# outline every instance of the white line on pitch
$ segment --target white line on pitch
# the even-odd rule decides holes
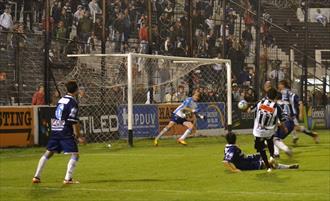
[[[24,187],[0,187],[0,189],[7,190],[57,190],[80,191],[84,191],[105,192],[130,192],[134,193],[143,192],[155,192],[176,193],[184,193],[188,194],[192,193],[199,194],[209,193],[222,194],[233,194],[252,195],[259,194],[263,195],[263,194],[284,195],[290,195],[294,196],[299,195],[313,196],[318,195],[329,195],[329,193],[315,193],[309,192],[311,193],[305,192],[282,192],[260,191],[253,192],[241,191],[203,191],[183,190],[161,189],[106,189],[84,188],[73,188],[67,189],[67,188],[45,187],[40,187],[40,189]]]

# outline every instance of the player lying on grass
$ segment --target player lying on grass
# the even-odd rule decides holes
[[[233,132],[229,133],[224,137],[226,137],[227,145],[225,146],[223,163],[225,168],[234,173],[246,170],[255,170],[266,169],[267,167],[259,154],[252,154],[248,155],[244,154],[242,150],[236,145],[236,136]],[[274,169],[298,169],[300,165],[296,164],[288,165],[283,164],[275,163],[275,161],[269,161],[269,163],[272,167]]]
[[[51,119],[51,136],[47,146],[47,150],[41,158],[40,158],[35,175],[32,180],[33,183],[40,183],[41,173],[47,161],[52,157],[54,153],[59,153],[63,151],[66,154],[71,154],[71,158],[68,163],[65,177],[63,183],[68,184],[78,183],[77,181],[73,181],[72,177],[74,169],[76,166],[79,156],[77,144],[75,140],[75,136],[78,138],[79,142],[84,143],[84,138],[80,136],[79,120],[78,115],[78,104],[76,98],[78,94],[78,84],[74,81],[70,81],[66,84],[67,94],[58,101],[55,113],[55,119]]]
[[[272,161],[274,157],[274,145],[273,138],[278,126],[283,127],[283,122],[287,119],[283,115],[282,110],[276,102],[277,92],[274,88],[270,88],[267,92],[266,96],[260,101],[255,105],[249,108],[248,107],[248,112],[255,112],[255,117],[253,130],[253,134],[255,138],[255,148],[260,155],[264,162],[267,168],[268,173],[272,170],[272,166],[269,164],[267,156],[265,149],[266,147],[266,142],[270,155]]]
[[[304,108],[302,101],[300,101],[299,96],[292,92],[288,83],[286,80],[283,80],[279,82],[278,87],[279,92],[281,92],[282,96],[282,101],[286,104],[287,104],[290,110],[290,116],[292,119],[295,125],[294,130],[302,132],[311,137],[312,137],[315,143],[319,143],[319,138],[317,133],[309,130],[304,127],[299,125],[298,116],[300,118],[299,119],[303,119],[303,106]],[[296,144],[299,138],[298,137],[294,131],[293,132],[293,143]]]
[[[192,114],[197,115],[195,116],[204,120],[204,116],[198,114],[199,110],[196,103],[200,98],[200,92],[196,90],[195,90],[192,97],[190,97],[186,98],[182,104],[175,109],[175,110],[172,114],[169,124],[163,129],[162,130],[155,139],[154,141],[154,145],[158,147],[158,142],[161,136],[163,135],[171,129],[174,125],[179,124],[183,125],[188,128],[187,129],[181,137],[177,139],[177,142],[183,145],[187,145],[186,141],[185,143],[185,138],[189,136],[192,132],[194,124],[190,121],[186,119],[187,115]]]

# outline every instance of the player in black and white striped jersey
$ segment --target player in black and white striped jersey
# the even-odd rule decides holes
[[[255,119],[254,123],[253,134],[255,138],[255,148],[260,154],[268,170],[266,171],[270,171],[272,170],[271,166],[268,161],[267,155],[265,149],[266,147],[265,142],[267,142],[267,145],[272,161],[274,157],[274,147],[273,138],[275,133],[278,128],[278,126],[283,127],[284,131],[286,128],[282,124],[286,119],[286,115],[282,111],[281,107],[276,103],[277,92],[274,88],[270,88],[267,92],[266,96],[260,101],[256,104],[248,109],[248,112],[255,112]]]

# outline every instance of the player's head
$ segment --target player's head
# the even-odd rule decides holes
[[[272,88],[271,83],[271,81],[266,81],[264,84],[264,90],[267,94],[268,90],[270,90]]]
[[[269,89],[267,93],[267,97],[271,100],[276,100],[278,95],[278,93],[276,89],[274,88],[270,88],[272,89]]]
[[[79,90],[77,82],[73,80],[69,80],[71,81],[68,81],[65,85],[68,93],[74,96],[77,96],[79,92]]]
[[[196,89],[193,93],[193,96],[192,97],[194,101],[199,101],[200,97],[200,92],[197,90]]]
[[[228,144],[236,144],[236,134],[233,132],[228,132],[225,137]]]
[[[290,88],[289,83],[285,80],[281,80],[278,84],[278,88],[279,90],[288,89]]]

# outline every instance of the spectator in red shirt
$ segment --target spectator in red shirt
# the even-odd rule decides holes
[[[32,98],[32,105],[45,105],[45,96],[44,87],[43,85],[39,85],[38,89],[37,90],[34,94]]]
[[[144,22],[142,25],[142,26],[139,31],[140,48],[140,53],[148,53],[148,29],[145,24]]]

